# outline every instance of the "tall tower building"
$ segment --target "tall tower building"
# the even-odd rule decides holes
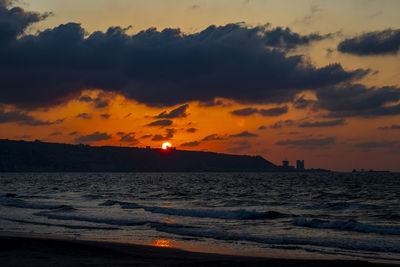
[[[304,167],[304,160],[297,160],[296,163],[296,169],[298,170],[302,170],[306,169]]]

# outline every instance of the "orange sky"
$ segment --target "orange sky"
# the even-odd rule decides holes
[[[53,108],[31,112],[35,117],[44,121],[54,121],[58,119],[64,119],[63,123],[46,126],[25,126],[12,123],[0,124],[0,138],[31,140],[37,139],[50,142],[76,143],[75,138],[80,135],[88,135],[97,131],[111,135],[111,139],[97,142],[89,142],[93,145],[137,146],[144,147],[149,145],[153,147],[161,147],[163,142],[168,141],[179,149],[212,151],[227,153],[261,155],[278,165],[282,159],[288,159],[293,162],[297,159],[305,159],[308,167],[323,168],[329,168],[337,170],[347,170],[354,168],[395,169],[400,158],[397,148],[387,147],[367,150],[355,148],[353,144],[378,140],[400,140],[400,131],[384,131],[375,129],[383,125],[391,125],[395,120],[399,121],[400,116],[374,119],[363,119],[355,118],[347,119],[345,125],[333,127],[309,128],[300,128],[296,126],[289,126],[278,129],[269,128],[275,123],[281,120],[307,120],[312,117],[305,111],[293,111],[278,117],[264,117],[257,115],[242,118],[234,116],[229,112],[248,105],[239,105],[227,100],[225,106],[203,107],[197,102],[190,103],[187,111],[188,117],[174,119],[172,125],[167,127],[150,127],[145,125],[157,120],[152,118],[165,110],[170,111],[180,106],[165,109],[161,108],[151,108],[126,99],[118,95],[109,96],[111,100],[109,106],[99,109],[94,109],[91,104],[72,100],[63,105]],[[274,144],[280,140],[292,139],[323,138],[332,136],[336,137],[336,144],[320,148],[283,147]],[[166,136],[167,129],[175,129],[173,137],[158,141],[151,141],[155,134]],[[121,142],[121,136],[118,132],[131,133],[137,142]],[[253,137],[229,137],[245,131],[259,136]],[[201,141],[206,137],[215,133],[222,140]],[[91,119],[77,118],[81,113],[88,113]],[[197,146],[182,146],[183,143],[200,142]],[[98,91],[87,91],[83,93],[95,95]],[[103,118],[101,114],[110,114],[108,119]],[[259,130],[259,126],[266,126],[265,130]],[[77,130],[77,135],[69,135]],[[194,132],[188,132],[192,127]],[[147,135],[152,137],[142,138]]]

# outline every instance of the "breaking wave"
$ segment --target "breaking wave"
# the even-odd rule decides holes
[[[125,226],[130,226],[143,225],[150,222],[146,221],[144,221],[133,219],[127,219],[111,218],[103,217],[91,216],[67,214],[57,214],[46,212],[39,212],[34,214],[36,216],[41,216],[56,220],[75,221],[80,221],[96,223],[100,223],[112,225]]]
[[[111,206],[119,204],[123,209],[143,209],[148,212],[162,214],[180,216],[202,218],[230,219],[244,220],[259,219],[274,219],[289,216],[280,212],[272,211],[261,212],[253,210],[251,211],[243,209],[233,210],[225,210],[203,209],[182,209],[165,207],[153,206],[145,206],[134,203],[125,202],[110,200],[108,200],[100,204],[100,206]]]

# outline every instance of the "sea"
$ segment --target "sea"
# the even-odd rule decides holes
[[[193,251],[255,256],[315,259],[353,259],[400,264],[400,173],[367,172],[351,173],[319,172],[278,173],[0,173],[0,231],[60,236],[81,240],[92,240],[141,244],[165,247],[172,247]]]

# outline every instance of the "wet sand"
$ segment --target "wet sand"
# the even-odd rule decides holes
[[[361,266],[393,266],[395,265],[377,264],[359,261],[329,260],[274,259],[225,255],[205,253],[190,252],[172,248],[163,248],[150,246],[104,242],[75,240],[69,239],[42,237],[44,236],[30,236],[26,234],[10,234],[0,233],[0,265],[3,266],[339,266],[343,267],[348,266],[354,267]]]

